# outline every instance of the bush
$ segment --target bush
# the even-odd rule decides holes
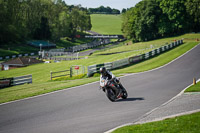
[[[95,77],[100,77],[100,73],[96,73],[92,76]]]

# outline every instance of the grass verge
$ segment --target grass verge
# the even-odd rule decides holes
[[[185,92],[200,92],[200,82],[196,83],[195,85],[193,85],[184,91]]]
[[[127,126],[122,128],[120,128],[114,131],[113,133],[142,133],[178,133],[198,133],[200,130],[200,112],[192,114],[168,119],[161,121],[148,123],[144,124],[140,124],[131,126]]]

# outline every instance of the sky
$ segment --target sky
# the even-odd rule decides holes
[[[109,7],[117,9],[121,11],[124,7],[125,9],[128,8],[133,7],[139,2],[143,0],[64,0],[67,5],[76,5],[81,4],[82,7],[92,8],[96,8],[102,5],[106,7],[109,6]]]

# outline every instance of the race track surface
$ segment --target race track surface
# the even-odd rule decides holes
[[[198,46],[177,60],[159,69],[143,73],[129,75],[121,78],[121,81],[127,90],[129,95],[128,99],[115,102],[110,102],[102,91],[99,90],[99,82],[72,88],[42,96],[0,105],[0,133],[101,133],[120,125],[127,123],[133,122],[151,110],[159,106],[169,100],[186,87],[191,84],[193,77],[200,78],[200,44]]]

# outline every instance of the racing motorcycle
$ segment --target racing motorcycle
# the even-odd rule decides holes
[[[126,90],[122,85],[120,82],[120,78],[118,82],[117,83],[116,79],[107,80],[109,79],[107,78],[102,80],[101,81],[101,85],[100,89],[104,89],[103,90],[106,94],[106,95],[110,101],[114,102],[115,101],[120,98],[125,99],[128,97],[128,94]]]

